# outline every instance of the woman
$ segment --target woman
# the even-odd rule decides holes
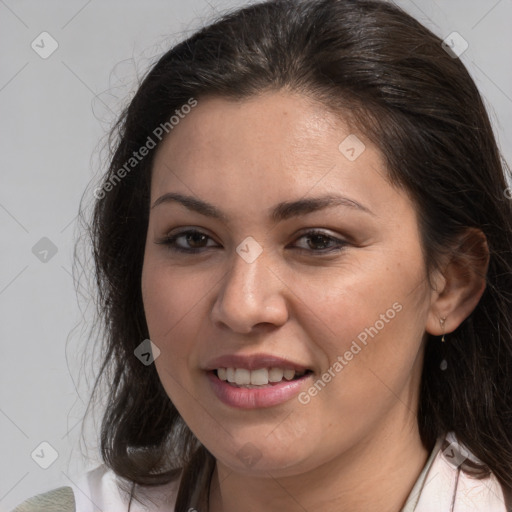
[[[97,197],[91,231],[106,339],[106,354],[97,383],[108,373],[110,390],[100,437],[104,464],[77,483],[26,502],[15,510],[42,510],[41,503],[60,503],[61,510],[159,510],[229,512],[239,509],[277,511],[512,511],[512,307],[512,211],[506,195],[506,165],[501,161],[487,113],[475,85],[460,60],[435,35],[392,4],[373,0],[296,0],[259,3],[228,15],[170,50],[151,69],[117,125],[115,152]]]

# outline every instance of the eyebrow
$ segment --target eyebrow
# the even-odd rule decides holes
[[[281,202],[269,211],[269,217],[274,224],[294,217],[337,206],[343,206],[364,212],[372,215],[376,215],[372,211],[358,202],[349,198],[342,196],[331,194],[313,198],[303,198],[298,200]],[[183,194],[170,192],[163,195],[156,200],[151,207],[152,210],[160,204],[176,202],[193,211],[205,216],[214,218],[222,221],[228,224],[228,218],[223,212],[213,205],[195,197]]]

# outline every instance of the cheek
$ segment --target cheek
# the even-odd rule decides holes
[[[192,380],[197,370],[198,353],[201,345],[200,340],[207,338],[208,334],[205,329],[209,315],[208,306],[211,300],[210,291],[215,283],[215,277],[206,272],[192,271],[184,267],[172,266],[160,257],[147,255],[142,272],[141,285],[144,309],[150,339],[160,350],[160,355],[155,361],[156,368],[163,385],[171,399],[177,404],[181,401],[179,396],[184,386],[189,392],[193,392]]]
[[[362,403],[375,402],[391,392],[386,388],[399,389],[404,385],[415,366],[421,348],[429,302],[429,293],[424,274],[421,255],[413,252],[401,255],[411,263],[404,267],[395,254],[383,255],[379,258],[368,258],[368,264],[359,264],[332,272],[325,279],[308,281],[306,285],[297,283],[293,293],[302,298],[303,305],[296,315],[301,318],[301,327],[308,331],[308,338],[315,341],[317,353],[322,353],[323,375],[331,392],[346,403],[353,403],[354,408],[360,408]]]
[[[376,258],[369,255],[356,264],[327,269],[325,273],[309,276],[289,275],[285,278],[288,283],[293,283],[292,295],[300,300],[293,300],[297,308],[295,315],[299,323],[310,330],[311,339],[317,341],[319,345],[328,346],[329,351],[343,352],[349,349],[352,341],[358,338],[362,342],[387,332],[396,336],[396,331],[402,329],[404,324],[422,322],[420,309],[424,308],[427,295],[425,287],[421,285],[424,280],[422,267],[410,265],[405,268],[398,261],[390,261],[392,256]],[[405,320],[408,311],[420,313],[416,319],[413,315]],[[310,319],[304,324],[306,318]]]
[[[175,403],[178,382],[183,382],[186,377],[188,355],[187,348],[191,346],[181,338],[179,331],[183,329],[183,323],[189,322],[190,312],[194,298],[190,290],[179,285],[169,274],[162,265],[153,265],[148,262],[143,268],[141,283],[144,310],[150,339],[160,350],[160,354],[155,360],[155,366],[161,382],[169,397]],[[178,294],[177,290],[181,290]]]
[[[197,314],[197,311],[203,307],[209,287],[204,275],[197,272],[193,273],[186,269],[174,268],[160,258],[148,256],[144,263],[141,281],[142,294],[145,314],[151,339],[155,342],[159,342],[166,344],[173,339],[172,334],[184,320]]]
[[[186,407],[186,402],[181,395],[180,389],[183,383],[188,389],[188,348],[190,344],[183,340],[180,335],[184,325],[191,321],[187,313],[191,311],[194,298],[190,290],[179,286],[166,269],[164,265],[152,264],[149,259],[145,261],[142,273],[141,285],[145,316],[151,341],[160,349],[160,354],[155,360],[154,364],[163,387],[174,405],[180,408]],[[178,294],[177,290],[181,290]],[[192,324],[188,328],[192,328]]]

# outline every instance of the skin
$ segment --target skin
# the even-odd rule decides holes
[[[217,460],[212,482],[210,512],[235,512],[242,502],[246,511],[398,511],[403,505],[429,454],[421,442],[416,418],[423,349],[428,333],[439,335],[453,331],[474,307],[483,291],[484,283],[457,262],[447,262],[443,271],[431,276],[434,289],[428,284],[415,206],[407,194],[388,183],[383,156],[375,145],[324,106],[304,96],[281,91],[236,101],[219,98],[200,98],[197,105],[160,145],[154,161],[151,189],[151,205],[166,192],[177,192],[207,201],[224,213],[226,221],[203,215],[173,201],[151,207],[142,277],[142,291],[150,338],[162,351],[155,364],[163,386],[189,427]],[[291,359],[315,371],[305,391],[344,354],[361,332],[373,325],[397,302],[402,308],[332,380],[304,406],[295,397],[275,407],[244,410],[224,405],[213,393],[203,367],[218,355],[267,353]],[[267,214],[277,203],[336,193],[357,202],[371,212],[342,204],[273,223]],[[194,227],[210,238],[178,239],[180,247],[198,247],[201,253],[184,254],[158,243],[169,234]],[[352,162],[337,147],[349,134],[356,134],[367,148]],[[235,250],[248,235],[254,238],[264,251],[251,263],[247,263]],[[306,231],[314,228],[346,243],[340,252],[326,252],[322,243],[333,246],[331,239],[308,239]],[[258,457],[250,466],[236,453],[249,447]]]

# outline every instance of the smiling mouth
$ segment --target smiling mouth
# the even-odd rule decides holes
[[[249,389],[254,388],[262,388],[269,387],[283,383],[298,380],[312,373],[312,370],[298,371],[291,369],[273,368],[261,368],[252,371],[244,368],[219,368],[211,372],[219,379],[234,387],[245,388]]]

